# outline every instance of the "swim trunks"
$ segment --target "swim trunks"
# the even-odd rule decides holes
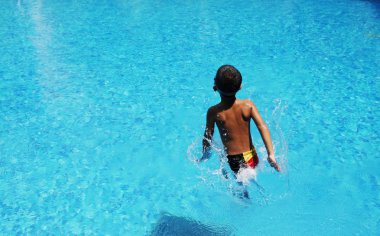
[[[247,167],[254,168],[258,165],[259,161],[255,148],[252,148],[252,150],[239,154],[233,155],[229,155],[227,156],[229,165],[230,165],[231,170],[237,173],[241,167]]]

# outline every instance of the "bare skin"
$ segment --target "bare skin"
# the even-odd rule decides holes
[[[233,96],[225,96],[221,94],[221,102],[209,108],[207,115],[206,125],[203,142],[203,152],[207,153],[213,136],[215,123],[219,130],[223,144],[228,155],[233,155],[242,153],[251,150],[253,147],[250,131],[250,121],[253,120],[260,133],[266,148],[268,155],[267,159],[271,166],[278,171],[281,171],[280,167],[277,163],[274,154],[272,142],[269,130],[253,102],[249,100],[240,100]]]

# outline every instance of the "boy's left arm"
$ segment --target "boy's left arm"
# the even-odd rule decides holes
[[[274,154],[273,146],[269,130],[267,126],[261,116],[255,105],[250,100],[251,110],[251,116],[253,119],[260,133],[264,143],[267,150],[268,156],[267,161],[268,159],[269,164],[279,172],[281,171],[281,169],[276,160]]]
[[[210,108],[207,113],[206,124],[203,140],[202,156],[200,160],[201,161],[208,159],[210,155],[210,148],[212,139],[214,132],[214,127],[215,123],[214,116],[213,112],[214,113],[212,108]]]

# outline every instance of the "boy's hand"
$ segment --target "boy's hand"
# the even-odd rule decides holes
[[[275,157],[273,156],[275,155],[269,155],[267,159],[270,165],[274,168],[279,172],[281,171],[281,169],[277,162],[276,161]]]
[[[204,151],[202,156],[199,160],[198,158],[197,161],[198,163],[206,160],[210,158],[211,154],[212,153],[208,150]]]

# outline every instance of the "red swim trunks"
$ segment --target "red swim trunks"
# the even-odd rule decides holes
[[[229,155],[227,156],[229,165],[230,165],[231,170],[237,173],[241,167],[247,167],[254,168],[258,165],[259,161],[255,148],[253,146],[252,150],[239,154],[233,155]]]

